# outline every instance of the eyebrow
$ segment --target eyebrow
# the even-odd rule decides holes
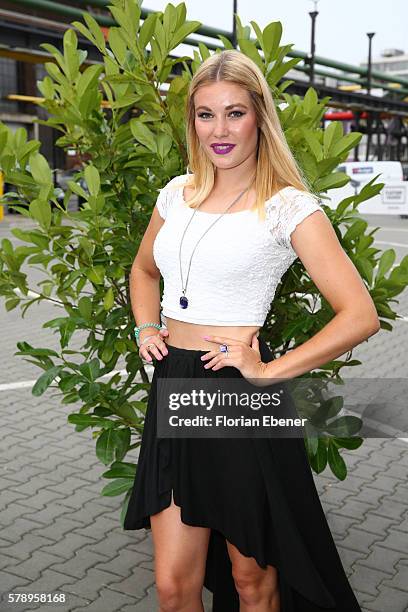
[[[247,109],[247,107],[245,104],[241,103],[234,103],[236,104],[232,104],[225,107],[225,110],[228,110],[234,107],[239,106],[244,108]],[[196,110],[203,109],[211,111],[212,110],[208,107],[204,106],[200,105],[202,106],[197,107]]]

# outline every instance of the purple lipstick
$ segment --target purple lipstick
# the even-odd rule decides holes
[[[222,155],[230,153],[235,146],[234,144],[224,143],[218,143],[211,145],[211,147],[216,154],[221,155]]]

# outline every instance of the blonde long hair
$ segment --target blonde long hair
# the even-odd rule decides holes
[[[221,81],[231,82],[242,87],[249,93],[255,112],[259,129],[257,153],[257,166],[254,179],[257,198],[251,210],[257,210],[261,219],[265,219],[265,202],[281,189],[287,186],[292,186],[302,191],[310,193],[307,182],[289,147],[282,129],[269,86],[261,70],[251,59],[236,49],[215,53],[205,60],[193,76],[189,88],[186,101],[186,139],[189,167],[191,172],[183,186],[192,186],[196,192],[186,202],[190,208],[197,208],[209,195],[214,186],[215,170],[213,163],[200,146],[195,127],[195,114],[194,95],[201,86]]]

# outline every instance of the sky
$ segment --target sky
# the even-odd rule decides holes
[[[316,24],[316,54],[331,59],[357,65],[367,61],[368,47],[367,32],[375,32],[372,45],[373,59],[379,57],[383,49],[396,48],[408,53],[408,0],[322,0],[317,3],[318,14]],[[243,25],[250,25],[250,21],[255,21],[262,29],[271,21],[281,21],[283,26],[282,44],[294,44],[294,49],[308,52],[310,48],[311,20],[308,13],[314,9],[314,2],[310,0],[238,0],[238,14]],[[188,20],[197,20],[206,25],[232,31],[232,20],[233,0],[185,0]],[[141,7],[154,10],[164,10],[168,2],[160,0],[144,0]],[[173,0],[171,4],[178,6],[178,0]],[[180,47],[182,54],[186,51]],[[251,37],[256,37],[253,31]]]

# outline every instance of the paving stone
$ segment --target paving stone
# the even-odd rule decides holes
[[[349,497],[351,498],[345,500],[344,504],[340,507],[335,509],[334,512],[340,515],[357,519],[362,521],[365,514],[371,509],[372,511],[372,505],[366,502],[362,502],[357,500],[353,497]]]
[[[27,510],[27,513],[24,518],[36,520],[35,521],[44,525],[48,525],[60,516],[66,516],[70,519],[75,520],[71,515],[71,509],[59,503],[54,503],[47,506],[41,509],[36,509],[32,511]]]
[[[76,552],[73,557],[63,562],[60,559],[58,563],[53,563],[53,569],[63,574],[78,578],[83,578],[89,568],[94,567],[99,563],[106,560],[106,557],[91,551],[86,546]]]
[[[354,564],[357,560],[361,560],[367,558],[367,553],[362,552],[349,549],[342,546],[342,542],[335,539],[337,549],[343,565],[344,565],[345,571],[347,567],[350,570],[352,570]]]
[[[117,582],[109,584],[111,589],[138,598],[145,596],[147,588],[155,584],[155,577],[153,572],[142,568],[138,566],[136,571],[129,576],[121,579]]]
[[[58,542],[54,542],[50,544],[42,546],[43,551],[51,554],[55,554],[66,559],[70,558],[81,548],[91,543],[92,541],[91,539],[72,532],[61,538]]]
[[[370,608],[372,612],[383,612],[387,611],[391,612],[407,612],[408,606],[408,593],[382,585],[378,597],[370,603]]]
[[[375,452],[370,454],[368,458],[366,459],[366,463],[370,465],[370,466],[382,468],[383,471],[386,471],[387,467],[393,462],[393,458],[382,454],[378,452]]]
[[[114,534],[115,529],[119,529],[118,525],[118,521],[109,518],[105,516],[99,516],[97,521],[91,521],[88,525],[84,526],[76,524],[76,528],[73,528],[73,532],[100,541],[107,533]]]
[[[82,507],[88,501],[94,500],[94,494],[85,489],[87,487],[81,487],[80,491],[76,491],[73,495],[64,495],[58,494],[58,499],[63,505],[67,506],[71,509],[76,510]],[[53,493],[56,495],[58,493]]]
[[[106,512],[106,507],[98,503],[98,500],[92,500],[84,503],[82,507],[75,510],[69,509],[67,517],[79,523],[84,525],[88,525],[90,521],[95,521],[99,517],[104,516]]]
[[[358,462],[352,470],[352,474],[367,481],[370,481],[375,478],[376,475],[380,473],[381,469],[377,466],[370,465],[362,462]]]
[[[401,537],[401,533],[390,528],[386,537],[386,538],[381,541],[381,546],[387,548],[397,551],[399,551],[402,553],[401,558],[408,558],[408,546],[407,537]]]
[[[129,548],[133,548],[148,555],[153,555],[153,542],[152,537],[151,530],[139,530],[145,533],[144,538],[139,541],[134,545]]]
[[[18,465],[13,461],[12,468],[9,466],[3,468],[3,474],[10,477],[17,482],[23,484],[33,479],[37,478],[41,475],[43,478],[43,469],[37,465],[38,466],[31,465],[23,467],[19,469]]]
[[[348,578],[353,589],[357,589],[361,592],[365,592],[377,598],[381,587],[380,583],[385,579],[389,578],[388,574],[382,571],[374,569],[364,565],[362,565],[357,561],[353,567],[353,574]]]
[[[401,561],[397,566],[397,573],[390,580],[388,576],[384,581],[382,585],[395,589],[399,589],[403,591],[407,592],[408,582],[408,565],[404,565]],[[408,563],[408,558],[406,562]]]
[[[401,554],[401,552],[397,550],[393,550],[382,546],[382,542],[373,546],[368,555],[358,561],[361,565],[365,565],[384,572],[390,575],[391,577],[395,575],[397,570],[396,567],[406,555]]]
[[[401,482],[398,478],[391,478],[390,476],[382,474],[377,474],[371,482],[367,483],[368,487],[382,490],[387,493],[394,491],[396,486]]]
[[[32,517],[27,517],[27,514],[30,512],[27,506],[19,504],[18,501],[8,505],[8,507],[1,511],[0,521],[3,529],[15,522],[17,518],[24,519],[30,524],[34,526],[40,524]]]
[[[98,597],[101,588],[108,586],[112,588],[113,584],[123,580],[120,576],[93,568],[89,568],[83,578],[73,580],[71,577],[63,587],[62,587],[64,591],[78,595],[94,602]]]
[[[36,580],[40,578],[42,571],[52,565],[61,561],[61,558],[44,552],[40,550],[36,550],[29,558],[24,561],[14,565],[9,568],[9,571],[22,577],[26,577],[32,580]]]
[[[390,497],[382,499],[381,503],[378,507],[373,509],[372,512],[379,515],[384,516],[391,518],[401,519],[405,511],[404,506],[400,502],[392,500]]]
[[[320,496],[320,501],[324,504],[328,504],[338,507],[344,504],[345,500],[353,495],[350,491],[345,491],[342,487],[334,485],[329,485],[324,487],[324,491]]]
[[[119,592],[111,590],[110,588],[102,586],[98,595],[92,602],[85,607],[86,612],[121,612],[125,606],[135,606],[135,599]],[[77,612],[84,611],[84,606],[72,608],[72,612]],[[153,612],[152,608],[149,612]]]
[[[347,535],[342,541],[342,546],[364,553],[368,554],[370,547],[375,543],[379,541],[384,540],[385,542],[384,536],[367,532],[362,531],[352,526],[348,531]]]
[[[376,507],[376,506],[380,505],[381,501],[387,497],[387,493],[382,490],[373,488],[372,486],[367,486],[358,492],[352,499],[357,502],[368,504],[372,507]]]
[[[8,505],[18,500],[18,501],[22,499],[27,499],[27,496],[19,492],[14,491],[10,489],[4,488],[1,491],[1,505],[2,509],[7,509]],[[1,518],[0,521],[1,523]]]
[[[59,517],[58,517],[50,524],[46,526],[42,525],[32,530],[32,533],[35,534],[41,535],[55,541],[55,542],[59,542],[63,539],[66,534],[70,533],[74,533],[76,528],[81,525],[77,522],[71,520],[64,515]]]
[[[31,531],[36,528],[40,524],[30,520],[21,517],[0,530],[0,537],[1,537],[10,542],[10,544],[19,542],[31,535]],[[46,543],[52,542],[48,539],[41,537],[35,541]],[[34,534],[32,537],[35,538]]]
[[[112,540],[106,537],[98,542],[93,541],[93,543],[87,546],[87,550],[91,551],[104,556],[109,559],[114,558],[118,554],[118,550],[121,550],[125,547],[131,550],[135,550],[138,552],[144,552],[144,550],[139,547],[138,542],[142,540],[131,539],[123,532],[120,531],[115,533],[115,548],[112,547]]]
[[[47,507],[54,502],[65,504],[65,497],[60,494],[47,489],[43,488],[35,495],[30,496],[19,500],[19,503],[26,506],[31,509],[35,508],[40,510]]]
[[[361,489],[367,485],[367,479],[356,476],[352,473],[348,474],[345,480],[341,482],[341,491],[344,497],[357,494]]]
[[[399,524],[399,519],[392,518],[381,516],[372,512],[368,512],[365,516],[363,521],[359,522],[358,527],[359,529],[376,534],[382,534],[385,536],[388,531],[389,527],[397,528]]]
[[[2,570],[1,575],[1,581],[0,606],[0,610],[6,610],[5,606],[8,600],[7,594],[9,593],[17,591],[17,588],[31,583],[27,580],[15,575]]]
[[[354,517],[344,516],[340,515],[333,511],[329,511],[326,515],[327,520],[330,528],[333,534],[344,535],[352,525],[360,525],[360,521]]]
[[[85,599],[72,595],[66,597],[64,593],[58,593],[58,591],[44,594],[49,598],[47,603],[37,602],[16,602],[16,599],[13,604],[2,607],[0,602],[0,610],[7,612],[26,612],[29,610],[47,610],[47,612],[70,612],[73,608],[73,606],[77,607],[81,605],[83,606],[89,603]],[[23,595],[26,595],[26,599],[30,598],[34,592],[28,590],[24,590],[24,587],[20,587],[13,592]],[[56,601],[53,604],[51,600]]]
[[[150,567],[145,565],[151,563],[151,557],[147,554],[129,550],[121,550],[117,556],[111,559],[100,561],[95,565],[95,569],[99,569],[103,571],[111,572],[119,575],[123,577],[127,577],[138,567],[142,567],[145,569],[151,569]]]
[[[389,456],[395,459],[400,459],[407,451],[406,444],[401,441],[394,439],[386,440],[384,444],[382,445],[381,454],[385,456]]]

